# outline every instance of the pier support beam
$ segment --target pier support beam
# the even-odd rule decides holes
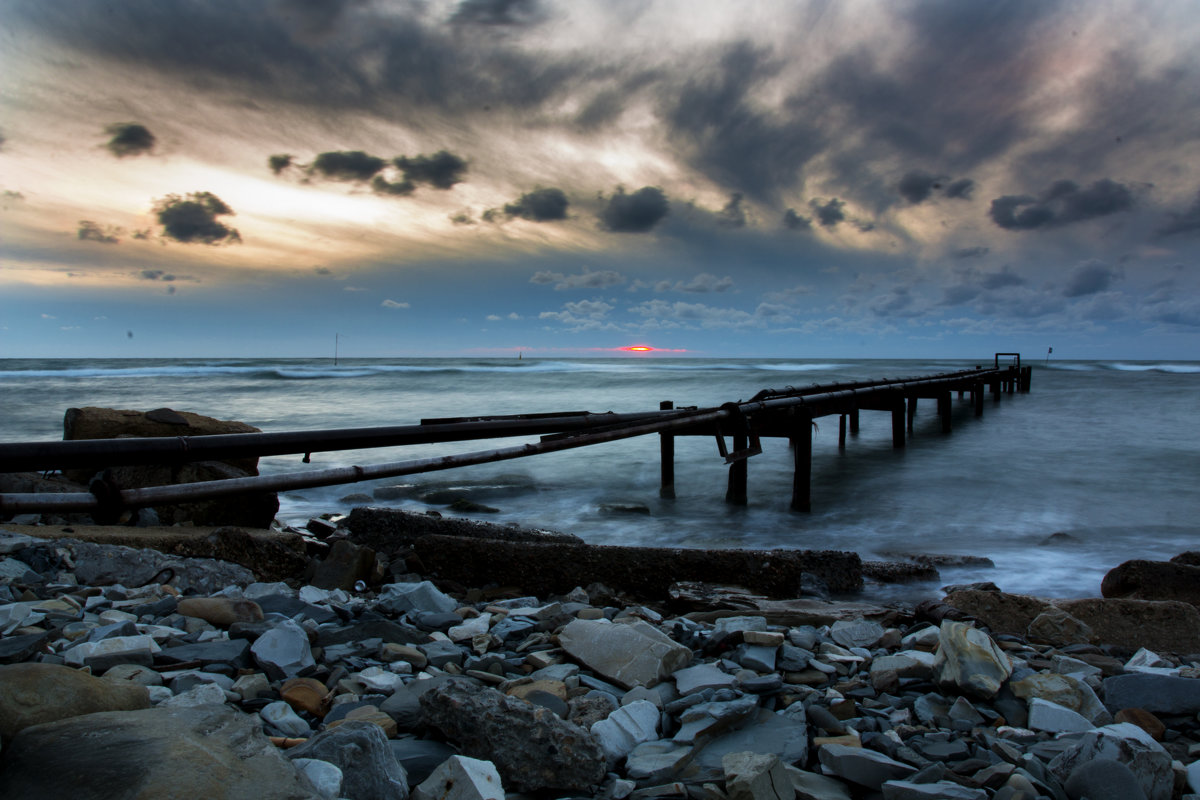
[[[794,451],[794,472],[791,511],[811,512],[812,418],[806,414],[798,414],[795,428],[791,435]],[[841,438],[844,443],[845,415],[841,415]]]
[[[891,411],[892,415],[892,429],[893,447],[898,449],[905,447],[905,420],[906,412],[904,400],[901,397],[893,406]]]
[[[974,384],[972,391],[972,398],[974,406],[974,413],[975,417],[983,417],[983,411],[984,385],[981,381]]]
[[[856,407],[850,411],[849,428],[849,432],[853,435],[859,434],[859,409]]]
[[[847,415],[842,413],[839,417],[839,439],[838,443],[839,449],[845,449],[846,444],[847,426]]]
[[[908,398],[907,417],[907,431],[911,434],[914,429],[914,420],[916,415],[918,404],[918,398],[914,396]]]
[[[674,476],[674,464],[675,436],[667,432],[660,432],[660,460],[661,470],[660,497],[666,499],[675,499]],[[672,401],[661,401],[660,410],[672,410],[674,406]]]
[[[729,465],[728,486],[726,496],[726,502],[733,505],[746,505],[748,501],[747,494],[747,458],[740,458]],[[734,433],[732,453],[744,451],[748,448],[748,435],[744,432]]]
[[[938,406],[938,412],[941,422],[941,426],[942,432],[947,434],[951,432],[952,426],[952,396],[950,392],[947,392],[938,396],[937,400]]]

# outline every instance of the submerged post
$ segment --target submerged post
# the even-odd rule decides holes
[[[660,431],[660,461],[661,469],[660,498],[675,499],[674,478],[674,459],[675,437],[672,433]],[[661,401],[660,410],[672,410],[674,406],[673,401]]]
[[[794,448],[794,473],[791,506],[792,511],[810,512],[811,508],[812,417],[806,413],[797,413],[796,423],[791,435]],[[844,441],[845,416],[842,415],[841,429]]]
[[[898,449],[905,447],[905,403],[902,396],[892,405],[892,425],[893,447]]]
[[[735,505],[746,505],[748,501],[747,496],[747,463],[748,459],[743,457],[732,462],[729,467],[728,484],[726,502]],[[744,451],[748,448],[748,437],[746,432],[738,431],[733,436],[733,452],[738,453]]]

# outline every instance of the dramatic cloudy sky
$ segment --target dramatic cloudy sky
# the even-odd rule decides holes
[[[1000,349],[1078,358],[1200,359],[1200,6],[1190,0],[867,1],[579,0],[3,0],[0,11],[0,356],[325,355],[338,334],[345,355],[601,355],[631,343],[708,356],[984,356]]]

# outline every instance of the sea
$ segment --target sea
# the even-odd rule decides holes
[[[954,400],[952,433],[943,434],[933,401],[922,402],[905,449],[892,448],[890,414],[863,410],[860,430],[839,450],[837,416],[819,418],[813,438],[811,513],[789,511],[793,457],[786,439],[763,439],[762,453],[748,459],[748,505],[735,507],[724,502],[728,468],[711,436],[676,439],[675,499],[660,499],[659,440],[653,435],[486,465],[280,494],[279,520],[290,525],[369,504],[573,533],[589,543],[694,548],[848,549],[872,560],[896,559],[898,553],[985,556],[995,566],[942,567],[939,581],[867,587],[862,599],[911,601],[938,596],[943,585],[990,581],[1005,591],[1057,597],[1099,596],[1103,574],[1128,559],[1164,560],[1200,545],[1200,361],[1062,361],[1033,359],[1031,392],[986,399],[983,418],[975,418],[969,399]],[[165,407],[248,423],[268,432],[406,425],[428,418],[585,411],[637,412],[658,409],[661,401],[702,408],[750,398],[761,390],[944,373],[992,363],[990,354],[984,361],[938,360],[717,359],[663,357],[476,359],[330,359],[0,360],[0,442],[60,440],[65,409],[86,406],[144,410]],[[498,448],[530,441],[530,437],[311,454],[263,458],[259,469],[266,474],[394,462]],[[446,506],[458,496],[495,510],[459,513]]]

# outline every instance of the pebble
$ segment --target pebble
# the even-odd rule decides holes
[[[112,708],[128,714],[221,707],[250,720],[258,733],[307,743],[278,753],[324,797],[357,796],[361,784],[383,796],[410,796],[494,800],[516,793],[610,800],[667,797],[719,800],[852,797],[977,799],[1115,797],[1168,800],[1177,786],[1200,790],[1200,657],[1077,642],[1079,629],[1065,616],[1050,614],[1030,637],[994,636],[967,621],[930,624],[902,606],[886,620],[841,619],[829,626],[776,624],[774,618],[744,613],[701,623],[645,606],[592,605],[582,588],[562,597],[475,600],[420,578],[356,592],[249,582],[179,591],[164,585],[86,587],[57,569],[40,575],[19,559],[24,540],[0,534],[0,638],[0,684],[7,670],[35,668],[72,676],[103,675],[36,694],[35,707],[0,693],[0,731],[6,751],[35,722]]]

